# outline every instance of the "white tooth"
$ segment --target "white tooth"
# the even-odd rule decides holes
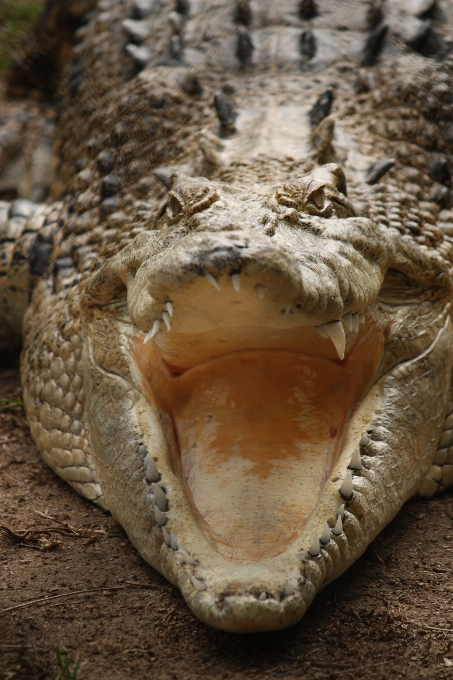
[[[156,482],[159,480],[160,476],[155,462],[151,455],[147,453],[144,460],[145,471],[146,475],[146,479],[151,482]]]
[[[342,321],[343,323],[346,327],[349,332],[352,332],[353,328],[352,318],[352,314],[351,313],[347,313],[342,317]]]
[[[162,527],[166,524],[167,520],[167,518],[163,512],[159,509],[157,505],[154,505],[154,513],[155,519],[157,526]]]
[[[138,453],[139,458],[144,461],[145,458],[148,453],[148,451],[145,445],[141,444],[140,444],[139,448]],[[146,462],[145,464],[145,469],[146,467]]]
[[[147,333],[144,339],[144,344],[145,344],[156,336],[159,330],[162,320],[160,319],[155,319],[152,329]]]
[[[131,332],[133,336],[136,336],[140,331],[140,329],[134,324],[132,324],[131,327]]]
[[[361,463],[361,459],[360,448],[358,445],[354,450],[352,454],[351,460],[349,466],[347,467],[354,470],[358,470],[362,467]]]
[[[344,329],[340,321],[324,324],[325,330],[332,341],[334,345],[340,360],[344,360],[344,355],[346,344],[345,334]]]
[[[339,515],[335,526],[332,530],[332,533],[337,536],[341,535],[342,531],[343,531],[342,524],[342,519],[340,515]]]
[[[354,332],[358,332],[359,328],[359,317],[358,313],[356,313],[352,315],[353,327]]]
[[[325,526],[320,538],[321,543],[326,544],[329,542],[330,538],[330,529],[328,524],[326,521]]]
[[[167,510],[167,498],[165,493],[161,487],[157,483],[152,483],[151,486],[152,493],[153,493],[155,498],[155,502],[158,508],[163,512]]]
[[[347,470],[342,484],[340,488],[340,493],[343,497],[347,499],[351,498],[353,493],[353,489],[352,476],[350,470]]]
[[[190,578],[190,579],[193,585],[197,591],[201,591],[206,590],[206,584],[202,581],[198,579],[194,576],[191,573]]]
[[[174,533],[172,532],[174,531],[170,531],[171,546],[171,549],[175,551],[178,550],[178,542]]]
[[[167,311],[163,311],[162,313],[162,317],[165,324],[167,328],[167,332],[171,330],[171,322],[169,313]]]
[[[317,332],[324,338],[328,339],[329,337],[326,330],[325,329],[325,325],[320,325],[322,326],[316,326],[314,327]]]
[[[365,315],[363,314],[359,314],[359,320],[360,324],[364,324],[365,322]]]
[[[178,542],[178,549],[182,556],[183,557],[183,561],[192,566],[195,566],[197,563],[187,550]]]
[[[318,536],[315,536],[315,537],[311,546],[309,550],[308,551],[309,555],[314,556],[312,557],[319,555],[320,549],[320,544]]]
[[[289,313],[290,315],[292,303],[288,303],[285,308],[285,313],[288,317]]]
[[[259,597],[260,602],[261,601],[265,601],[266,599],[266,593],[264,592],[262,592]]]
[[[233,286],[236,292],[240,292],[240,274],[238,273],[231,275],[231,279],[233,284]]]
[[[344,504],[341,504],[339,507],[337,514],[337,517],[341,517],[342,523],[344,520],[345,508]]]
[[[169,301],[168,300],[165,304],[165,305],[167,309],[168,313],[170,316],[171,318],[173,315],[173,304]]]
[[[166,527],[162,527],[162,532],[164,540],[167,546],[170,547],[171,545],[171,539],[170,535],[165,528]]]
[[[220,287],[217,281],[213,275],[209,273],[207,273],[206,272],[205,277],[212,286],[218,290],[220,290]]]
[[[178,561],[183,564],[185,563],[190,565],[191,566],[195,566],[198,564],[197,563],[188,553],[184,552],[178,551],[177,556]]]
[[[151,339],[153,339],[157,334],[162,323],[162,320],[160,319],[155,319],[151,332]]]
[[[264,299],[265,291],[265,286],[261,284],[257,284],[255,287],[255,290],[257,294],[260,299]]]
[[[359,444],[362,448],[363,447],[369,444],[370,440],[367,434],[365,433],[363,433],[360,440]]]

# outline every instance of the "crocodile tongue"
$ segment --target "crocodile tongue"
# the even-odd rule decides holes
[[[282,553],[297,536],[310,516],[340,450],[346,423],[356,403],[365,392],[375,372],[380,352],[371,333],[362,339],[343,363],[292,351],[267,349],[237,351],[206,361],[176,376],[163,362],[152,343],[140,347],[137,357],[155,404],[166,422],[171,421],[172,427],[167,428],[167,439],[173,439],[174,466],[203,531],[218,552],[231,559],[250,562],[259,561]]]

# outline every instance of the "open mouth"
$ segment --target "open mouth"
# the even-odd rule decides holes
[[[314,509],[344,445],[346,431],[356,409],[373,382],[383,351],[383,337],[369,309],[346,314],[339,320],[316,326],[308,321],[296,300],[282,305],[281,297],[254,275],[243,271],[241,275],[198,276],[188,285],[167,291],[161,319],[154,320],[148,333],[137,334],[133,340],[133,354],[149,400],[158,411],[172,459],[173,473],[178,477],[201,530],[216,551],[225,557],[239,562],[258,562],[282,554],[300,533]]]

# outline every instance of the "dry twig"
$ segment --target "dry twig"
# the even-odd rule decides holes
[[[104,529],[95,529],[90,526],[83,525],[77,529],[68,523],[47,515],[37,510],[32,511],[48,521],[57,523],[62,526],[45,528],[35,527],[25,530],[15,532],[5,525],[0,525],[0,533],[6,536],[22,546],[42,550],[49,550],[61,545],[61,541],[55,539],[52,535],[86,539],[85,545],[96,543],[103,537],[108,537],[111,535]]]
[[[380,662],[363,665],[359,667],[350,668],[345,670],[334,671],[336,675],[340,675],[349,673],[354,674],[365,669],[370,668],[374,668],[394,661],[394,658],[390,658]],[[352,677],[356,677],[355,675]]]
[[[25,608],[37,604],[50,602],[60,598],[84,594],[108,591],[125,590],[131,587],[149,589],[154,589],[154,586],[147,584],[136,583],[128,581],[124,585],[112,586],[105,586],[105,587],[76,591],[72,591],[58,595],[50,596],[30,601],[9,607],[0,611],[0,613],[4,613],[19,609]]]
[[[406,621],[403,623],[410,623],[419,627],[419,628],[436,631],[439,632],[453,633],[453,628],[445,628],[430,626],[417,621]]]

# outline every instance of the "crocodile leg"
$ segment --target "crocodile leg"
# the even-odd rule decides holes
[[[81,495],[105,507],[91,451],[90,437],[85,415],[85,393],[82,380],[82,343],[79,314],[79,294],[77,288],[72,287],[69,293],[65,290],[55,297],[48,282],[43,281],[38,284],[35,295],[37,302],[32,312],[25,316],[25,329],[26,341],[23,352],[23,369],[21,375],[25,407],[32,435],[46,463]]]
[[[0,202],[0,342],[4,347],[18,344],[23,331],[27,340],[23,350],[22,379],[25,407],[32,435],[46,463],[81,495],[103,506],[103,499],[91,453],[89,435],[84,420],[85,397],[82,382],[81,352],[82,348],[78,303],[77,277],[66,257],[51,261],[51,251],[62,213],[62,203],[34,204],[30,201],[20,199],[12,203]],[[43,278],[50,270],[54,278]],[[33,307],[29,307],[32,296],[36,301]]]

